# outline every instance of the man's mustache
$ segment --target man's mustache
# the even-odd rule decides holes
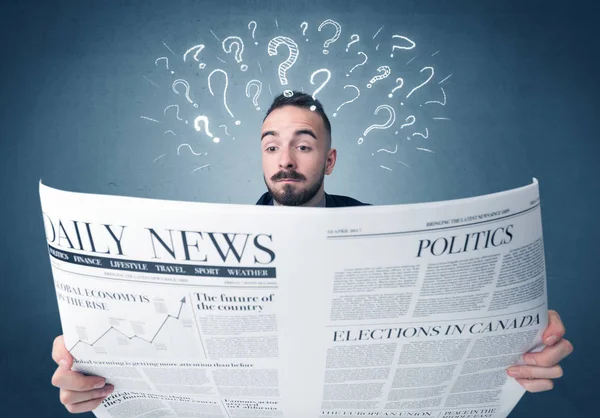
[[[271,181],[275,181],[287,179],[296,180],[305,180],[305,177],[301,174],[295,171],[280,171],[271,177]]]

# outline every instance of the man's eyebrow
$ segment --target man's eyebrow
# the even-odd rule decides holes
[[[295,136],[300,136],[298,135],[306,134],[314,138],[314,139],[318,139],[316,135],[312,130],[308,129],[300,129],[295,131]],[[272,131],[266,131],[262,133],[261,138],[261,142],[267,135],[279,136],[279,133],[276,131],[270,130]]]
[[[301,130],[297,130],[295,133],[296,136],[303,134],[305,134],[309,135],[315,139],[317,139],[316,135],[315,134],[312,130],[308,129],[299,129]]]
[[[266,131],[262,133],[261,138],[261,142],[263,138],[268,135],[278,136],[278,132],[276,131]]]

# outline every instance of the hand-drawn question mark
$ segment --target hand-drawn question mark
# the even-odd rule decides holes
[[[196,117],[194,121],[194,127],[196,131],[201,132],[202,128],[201,126],[201,122],[204,122],[204,130],[206,134],[207,135],[211,138],[213,138],[213,142],[218,143],[221,139],[213,136],[209,129],[209,122],[207,117],[203,115],[200,116]]]
[[[201,44],[189,48],[185,53],[184,52],[183,59],[185,63],[187,59],[187,55],[194,51],[195,51],[193,58],[196,62],[200,61],[198,57],[199,55],[205,47],[205,45]],[[204,69],[207,65],[204,63],[200,63],[199,66],[200,69]]]
[[[333,25],[335,28],[335,33],[333,37],[325,41],[324,45],[322,46],[326,49],[323,50],[323,54],[327,54],[329,53],[328,49],[329,45],[333,43],[339,39],[341,32],[341,25],[337,22],[334,21],[330,19],[326,19],[326,20],[322,22],[318,28],[318,31],[322,31],[323,28],[327,25]]]
[[[305,36],[306,31],[308,27],[308,23],[306,22],[302,22],[300,26],[303,29],[303,33],[302,31],[303,36]],[[304,39],[308,42],[308,38]]]
[[[357,53],[357,55],[361,55],[361,53],[364,57],[364,61],[363,62],[358,64],[353,67],[352,68],[346,75],[348,77],[353,70],[358,67],[361,66],[365,65],[368,60],[368,56],[363,52],[361,51]]]
[[[165,60],[166,64],[166,69],[169,70],[169,65],[168,58],[166,57],[160,57],[155,60],[155,65],[158,65],[158,61],[163,60]],[[174,71],[171,70],[170,73],[173,74],[174,74]]]
[[[187,146],[191,153],[196,156],[207,155],[207,153],[197,153],[192,149],[191,145],[190,145],[186,143],[183,143],[179,145],[177,149],[177,155],[180,155],[180,149]]]
[[[423,104],[433,104],[431,103],[439,104],[443,106],[447,105],[446,104],[446,94],[443,88],[444,87],[440,87],[443,95],[443,102],[442,102],[435,100],[427,101]]]
[[[383,148],[377,150],[378,154],[380,152],[387,152],[385,153],[393,154],[397,153],[398,149],[398,144],[396,144],[395,149],[394,151],[393,151]]]
[[[269,56],[277,55],[278,48],[281,44],[287,46],[289,51],[289,55],[287,59],[281,63],[278,67],[278,74],[280,82],[283,86],[288,84],[287,75],[287,71],[293,66],[297,59],[299,55],[299,51],[298,46],[291,38],[281,36],[277,36],[269,41],[268,48],[268,52]]]
[[[409,42],[411,46],[403,46],[393,45],[392,50],[390,57],[394,57],[393,51],[397,49],[408,50],[409,50],[413,49],[416,45],[413,41],[408,38],[404,36],[398,35],[393,35],[392,38],[397,39],[402,39]]]
[[[258,102],[258,97],[260,96],[262,89],[262,82],[258,80],[254,79],[249,81],[246,86],[246,95],[249,99],[250,95],[250,87],[253,86],[257,87],[256,92],[253,97],[252,101],[257,111],[261,110],[259,105]]]
[[[346,52],[348,52],[351,45],[355,43],[359,42],[360,38],[358,34],[352,34],[351,37],[351,42],[348,43],[346,48]]]
[[[367,88],[372,88],[373,84],[382,79],[386,78],[390,75],[391,71],[390,67],[388,66],[381,66],[377,68],[378,73],[379,72],[384,74],[372,77],[367,85]]]
[[[244,50],[244,46],[243,42],[241,38],[237,36],[229,36],[222,41],[222,45],[224,52],[228,53],[232,53],[232,48],[235,44],[236,48],[234,55],[235,59],[237,63],[241,63],[243,59],[242,54]],[[240,66],[241,71],[246,71],[248,67],[245,63]]]
[[[310,81],[311,84],[314,85],[314,78],[316,74],[324,72],[327,74],[326,79],[314,92],[312,95],[313,99],[315,99],[316,94],[320,92],[323,88],[329,81],[331,77],[331,72],[327,69],[324,68],[317,70],[311,74]]]
[[[420,136],[425,139],[427,139],[429,136],[428,128],[425,128],[425,134],[418,132],[413,133],[412,136]]]
[[[227,130],[227,126],[223,124],[224,125],[220,125],[218,126],[224,128],[225,134],[228,136],[230,136]],[[233,139],[235,139],[234,137]]]
[[[215,69],[209,74],[208,79],[208,84],[210,93],[214,96],[214,94],[212,90],[211,82],[211,78],[215,72],[219,72],[224,74],[225,78],[225,84],[223,92],[223,100],[225,108],[232,118],[234,118],[233,114],[230,110],[227,104],[226,95],[228,87],[228,76],[226,72],[224,70],[220,69]],[[239,120],[235,121],[235,125],[240,125],[241,122]]]
[[[171,105],[169,105],[164,108],[164,112],[162,112],[166,115],[168,109],[171,108],[175,108],[176,110],[176,117],[179,121],[183,120],[179,115],[179,105],[173,104]],[[187,125],[187,120],[185,122]]]
[[[190,104],[193,104],[197,109],[198,105],[198,104],[193,102],[191,98],[190,97],[190,87],[189,82],[183,79],[178,79],[174,81],[172,85],[172,89],[175,93],[179,95],[180,94],[178,90],[176,88],[177,85],[182,84],[185,88],[185,96],[187,100]]]
[[[400,129],[402,129],[405,127],[413,125],[415,123],[416,119],[414,115],[409,115],[405,120],[406,123],[401,125]],[[408,137],[406,138],[410,140],[410,137]],[[398,131],[396,131],[396,134],[398,134]],[[410,123],[409,121],[410,119]]]
[[[257,26],[257,22],[255,21],[250,21],[248,25],[248,29],[252,31],[252,39],[255,39],[255,33]],[[258,43],[259,42],[255,41],[255,45],[258,45]],[[253,24],[255,25],[252,25]]]
[[[431,73],[427,80],[414,88],[407,94],[406,98],[409,98],[414,92],[415,91],[420,88],[427,84],[433,77],[434,75],[434,68],[429,66],[428,66],[421,69],[420,72],[421,73],[425,70],[429,70],[432,72]]]
[[[364,131],[363,136],[367,137],[366,136],[371,130],[376,129],[387,129],[393,125],[395,121],[396,116],[395,111],[391,106],[387,105],[380,105],[375,109],[374,115],[378,114],[380,110],[384,109],[389,111],[390,115],[389,119],[383,124],[374,124],[370,126]],[[361,136],[358,141],[358,144],[362,144],[364,139]]]
[[[356,89],[357,93],[357,96],[353,98],[354,99],[342,103],[336,110],[336,112],[340,110],[343,105],[354,102],[360,95],[360,91],[357,86],[351,85],[346,85],[342,88],[346,89],[347,87],[351,87]],[[337,113],[333,113],[333,117],[337,117]]]
[[[400,82],[400,84],[393,88],[391,92],[388,95],[389,98],[392,98],[395,91],[403,87],[404,82],[403,78],[400,77],[396,79],[396,83]]]

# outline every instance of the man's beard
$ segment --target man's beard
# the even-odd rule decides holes
[[[269,184],[263,176],[266,186],[274,200],[281,205],[286,206],[300,206],[305,204],[315,197],[323,183],[325,174],[325,167],[324,167],[317,182],[311,186],[305,189],[295,187],[294,184],[283,184],[283,190],[278,192],[272,189]],[[306,178],[301,174],[294,171],[289,172],[281,171],[271,177],[272,182],[284,179],[306,180]]]

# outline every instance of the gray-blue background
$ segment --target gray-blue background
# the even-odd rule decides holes
[[[593,262],[599,249],[597,233],[599,131],[598,112],[598,7],[595,2],[515,1],[245,1],[213,1],[4,1],[0,7],[1,63],[0,139],[2,240],[0,244],[1,291],[0,406],[2,417],[69,417],[58,401],[58,391],[48,383],[55,367],[50,358],[51,341],[61,332],[39,208],[38,182],[74,191],[211,202],[253,203],[264,190],[260,165],[259,132],[262,116],[272,98],[266,85],[276,94],[283,90],[275,71],[285,56],[283,46],[273,58],[266,51],[268,40],[277,35],[294,37],[301,51],[297,62],[288,72],[291,87],[312,93],[323,80],[320,73],[311,86],[310,73],[321,68],[331,69],[331,80],[317,95],[331,118],[338,161],[334,174],[326,179],[326,190],[376,204],[407,203],[465,197],[525,185],[535,176],[540,180],[550,306],[559,311],[577,350],[564,364],[565,374],[552,392],[525,396],[513,412],[514,417],[593,416],[592,401],[598,388],[597,329],[598,274]],[[239,35],[246,43],[242,61],[250,67],[245,74],[217,40]],[[356,141],[370,125],[386,121],[388,112],[372,113],[382,103],[396,108],[397,124],[386,130],[371,130],[359,146]],[[225,111],[221,73],[213,77],[214,98],[207,88],[207,75],[217,67],[229,73],[228,104],[235,118]],[[219,144],[191,128],[194,116],[208,115],[213,133],[221,138]],[[259,112],[245,94],[245,85],[253,77],[263,81]],[[316,29],[327,18],[342,24],[341,37],[322,55],[323,43],[333,35],[333,26]],[[202,42],[204,69],[182,59],[185,50]],[[397,50],[391,59],[393,33],[409,37],[418,45],[412,50]],[[193,106],[170,88],[177,78],[188,79]],[[390,65],[393,74],[367,90],[366,84],[380,65]],[[425,80],[424,66],[436,68],[432,81],[406,99],[408,91]],[[338,117],[331,117],[337,107],[354,96],[345,84],[358,85],[362,97],[340,109]],[[348,70],[361,61],[358,50],[369,54],[369,62],[346,77]],[[392,100],[387,97],[400,75],[405,83]],[[358,33],[362,40],[345,51],[351,33]],[[181,120],[164,107],[178,103]],[[399,129],[410,114],[416,117],[415,125]],[[442,100],[441,87],[447,96],[446,105],[424,102]],[[256,20],[255,40],[247,25]],[[428,128],[428,138],[412,135]],[[304,37],[300,25],[305,20],[309,26]],[[188,143],[199,156],[192,155],[182,143]],[[156,58],[169,57],[169,71],[163,61]]]

